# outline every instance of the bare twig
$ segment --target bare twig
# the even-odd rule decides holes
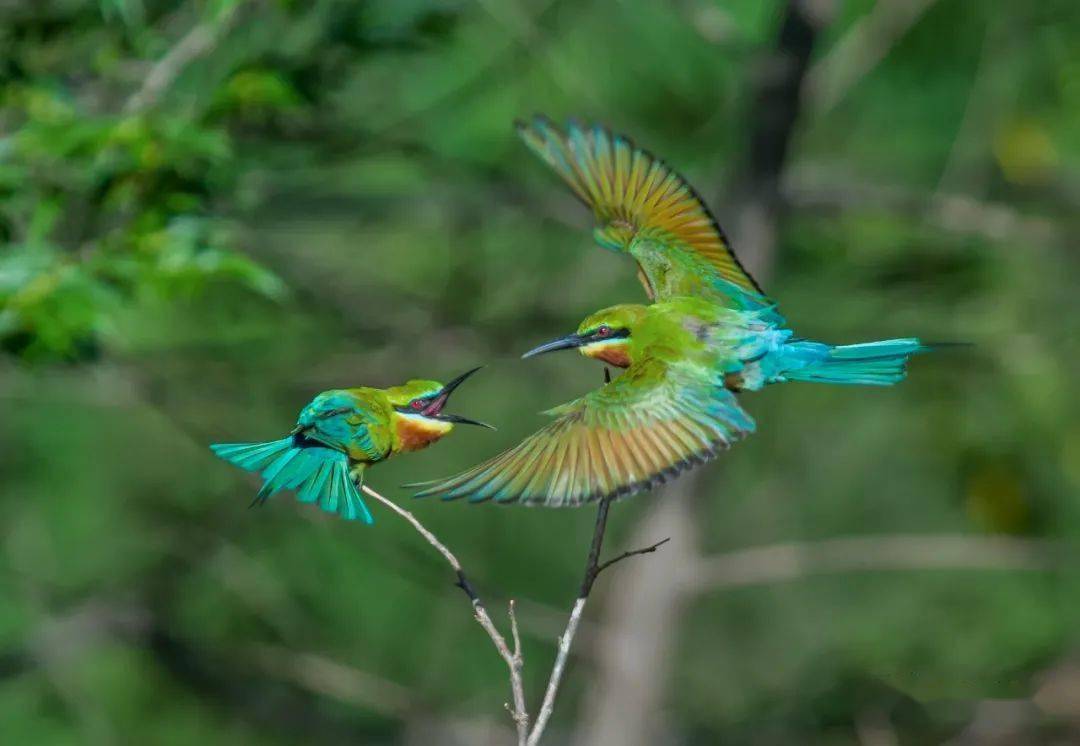
[[[575,600],[565,631],[559,638],[556,659],[549,680],[541,707],[537,714],[536,721],[527,741],[527,746],[535,746],[541,738],[554,709],[554,704],[573,640],[578,628],[587,599],[583,596]]]
[[[529,729],[529,720],[526,706],[522,676],[523,660],[521,641],[515,606],[515,602],[512,598],[508,604],[508,614],[511,626],[513,649],[511,657],[507,662],[510,670],[512,693],[514,700],[514,706],[511,714],[515,722],[519,743],[526,743]]]
[[[509,612],[514,646],[513,651],[494,624],[481,600],[470,583],[459,560],[448,548],[411,513],[366,485],[362,485],[361,489],[365,494],[379,502],[409,522],[417,532],[443,556],[456,574],[456,585],[467,595],[472,605],[475,618],[490,638],[499,654],[507,664],[509,670],[513,704],[506,706],[514,720],[517,731],[519,744],[525,744],[528,736],[529,719],[526,707],[521,672],[523,661],[513,601],[510,602]]]
[[[539,742],[550,719],[574,638],[578,629],[586,603],[596,579],[603,570],[628,557],[654,552],[670,539],[666,538],[647,547],[624,552],[605,562],[599,561],[606,529],[608,515],[613,498],[607,497],[600,501],[582,583],[563,634],[559,638],[556,658],[534,726],[528,736],[527,745],[534,746]]]
[[[509,608],[508,613],[511,624],[512,638],[514,646],[514,654],[520,661],[521,657],[521,642],[518,624],[516,616],[515,600],[511,599],[508,604]]]
[[[579,598],[586,598],[590,593],[595,580],[599,573],[600,555],[606,530],[607,520],[612,501],[611,497],[602,498],[599,504],[592,539],[587,557],[585,571],[579,593]]]
[[[642,548],[626,551],[600,564],[597,569],[597,574],[618,562],[633,556],[641,555],[655,552],[661,546],[670,541],[670,537],[667,537],[651,545]]]
[[[239,11],[246,2],[239,0],[221,11],[216,18],[198,23],[193,27],[162,57],[151,68],[138,91],[127,100],[124,107],[125,113],[138,113],[154,106],[187,66],[197,59],[209,53],[229,31],[240,15]]]
[[[647,562],[629,563],[604,581],[607,601],[601,613],[584,619],[578,633],[575,656],[587,655],[586,686],[574,732],[566,739],[572,743],[629,746],[646,746],[664,742],[671,729],[663,704],[670,681],[678,632],[687,598],[686,588],[671,579],[679,576],[681,566],[700,557],[698,530],[702,527],[693,503],[702,483],[702,471],[691,471],[665,489],[662,499],[655,500],[640,518],[628,540],[631,547],[649,543],[652,535],[671,536],[671,543]]]

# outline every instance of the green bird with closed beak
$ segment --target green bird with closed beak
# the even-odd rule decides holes
[[[452,391],[480,368],[475,368],[444,384],[428,380],[412,380],[402,385],[383,389],[365,387],[331,390],[320,393],[301,411],[295,427],[285,438],[268,442],[217,444],[210,446],[213,452],[226,461],[245,470],[259,473],[264,483],[252,504],[262,504],[279,490],[294,490],[299,501],[314,504],[345,519],[373,523],[373,519],[359,492],[366,469],[399,453],[421,450],[450,433],[456,424],[471,424],[495,429],[490,425],[443,411]]]
[[[599,127],[584,128],[571,123],[565,131],[539,116],[530,123],[518,123],[518,132],[530,149],[555,170],[596,217],[595,239],[602,247],[630,255],[638,264],[638,275],[652,304],[620,304],[589,315],[575,332],[530,350],[524,357],[568,348],[626,371],[618,378],[574,401],[549,411],[554,421],[509,450],[454,477],[416,485],[420,495],[568,506],[639,493],[709,459],[755,430],[755,422],[741,406],[735,394],[786,381],[889,386],[903,380],[908,357],[931,348],[913,337],[839,346],[796,338],[770,299],[740,263],[715,219],[688,183],[664,163],[630,141]]]

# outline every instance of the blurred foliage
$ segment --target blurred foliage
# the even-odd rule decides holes
[[[572,328],[592,309],[642,297],[630,265],[591,246],[584,211],[514,139],[510,121],[533,111],[607,121],[683,170],[728,226],[738,211],[759,86],[776,70],[779,0],[590,1],[338,0],[46,0],[0,3],[0,684],[5,741],[25,743],[496,743],[506,676],[439,562],[404,526],[381,514],[373,530],[332,521],[283,497],[257,512],[244,510],[254,485],[210,456],[206,443],[280,434],[315,391],[345,385],[388,385],[415,376],[445,378],[483,361],[491,365],[456,397],[460,412],[501,425],[499,433],[469,432],[372,473],[372,484],[406,500],[395,484],[450,473],[535,429],[539,411],[597,385],[599,370],[571,356],[518,363],[521,350]],[[891,38],[883,2],[811,3],[825,14],[784,175],[769,288],[801,335],[840,342],[910,334],[977,345],[917,360],[905,385],[885,391],[778,386],[746,400],[760,431],[706,470],[697,499],[702,547],[709,552],[857,534],[998,534],[1074,545],[1080,530],[1080,407],[1073,378],[1080,361],[1077,228],[1080,175],[1080,17],[1076,3],[936,0]],[[1078,708],[1046,706],[1049,682],[1080,677],[1076,570],[1065,559],[1060,572],[934,571],[836,575],[703,594],[684,610],[667,698],[673,743],[866,744],[866,723],[886,722],[897,743],[1069,743],[1080,737]],[[461,556],[494,606],[512,595],[521,603],[529,691],[540,692],[561,618],[577,585],[593,513],[416,503],[419,514]],[[551,740],[559,743],[580,721],[589,665],[574,665]],[[616,548],[662,492],[617,506],[610,542]],[[995,740],[978,735],[1001,701],[1016,702],[1023,715]],[[842,91],[825,107],[813,91]]]
[[[101,335],[108,335],[117,307],[145,294],[168,296],[197,293],[211,281],[231,281],[268,296],[280,296],[284,287],[274,275],[234,250],[229,220],[219,214],[234,190],[237,167],[229,121],[232,112],[283,105],[280,93],[231,95],[217,108],[187,105],[183,116],[120,105],[131,80],[125,80],[125,63],[135,51],[160,49],[168,40],[148,27],[141,2],[103,3],[104,17],[119,16],[124,24],[104,22],[93,4],[49,3],[35,11],[10,11],[3,30],[4,60],[0,122],[5,133],[0,150],[0,232],[6,248],[0,273],[0,341],[5,349],[30,359],[79,358],[95,355]]]

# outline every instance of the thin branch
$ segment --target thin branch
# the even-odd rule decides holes
[[[581,620],[586,603],[596,579],[603,570],[628,557],[654,552],[670,539],[666,538],[650,546],[625,552],[605,562],[601,562],[600,558],[610,506],[614,498],[606,497],[600,501],[582,583],[563,634],[559,637],[557,653],[541,706],[532,730],[528,737],[527,746],[535,746],[541,738],[553,712],[555,702],[569,656],[570,650]]]
[[[138,113],[154,106],[160,98],[171,86],[188,65],[212,51],[232,27],[240,15],[239,11],[245,0],[239,0],[219,13],[217,18],[196,24],[162,57],[152,66],[138,91],[127,100],[124,107],[124,113]]]
[[[904,570],[960,570],[964,569],[1040,571],[1052,570],[1064,565],[1066,551],[1063,545],[1050,541],[1000,537],[896,535],[875,537],[847,537],[814,542],[795,542],[734,551],[698,561],[686,569],[682,582],[691,590],[705,592],[789,581],[820,574]]]
[[[513,644],[513,649],[511,657],[507,662],[510,668],[512,693],[514,700],[514,706],[511,714],[515,722],[519,744],[526,743],[529,730],[529,721],[525,698],[522,675],[523,661],[522,646],[516,613],[515,602],[512,598],[508,604],[508,614],[510,622]]]
[[[518,624],[516,616],[516,611],[515,602],[512,598],[509,602],[509,609],[508,613],[511,624],[512,638],[514,645],[514,654],[520,661],[522,656],[521,651],[522,647]]]
[[[599,559],[607,524],[607,520],[612,498],[603,498],[599,505],[592,539],[587,557],[585,570],[578,596],[573,607],[565,630],[559,639],[556,658],[534,726],[527,740],[527,746],[535,746],[541,738],[554,709],[554,704],[573,642],[586,602],[599,571]]]
[[[541,707],[539,711],[532,731],[529,735],[526,746],[536,746],[543,734],[554,708],[554,704],[569,655],[570,649],[578,628],[587,599],[587,597],[579,597],[574,604],[564,633],[559,637],[557,654]]]
[[[469,581],[459,560],[448,548],[411,513],[366,485],[362,485],[361,489],[367,495],[385,506],[409,522],[417,532],[443,556],[454,571],[457,578],[455,585],[463,590],[471,602],[475,618],[490,638],[499,654],[508,665],[513,701],[513,705],[507,707],[513,717],[517,731],[519,744],[525,744],[528,736],[529,719],[525,703],[524,690],[521,673],[523,662],[513,601],[510,602],[510,619],[514,642],[514,651],[510,648],[505,639],[495,626],[482,602]]]
[[[458,578],[457,586],[462,588],[474,603],[478,600],[464,574],[461,563],[451,551],[411,513],[366,485],[361,486],[362,491],[396,513],[410,523],[417,532],[442,555],[452,567]]]
[[[585,680],[585,696],[578,707],[579,718],[567,741],[584,744],[618,743],[622,746],[643,746],[662,742],[671,730],[661,704],[670,680],[678,629],[685,607],[686,589],[672,580],[685,563],[694,561],[700,554],[695,504],[703,476],[700,471],[692,471],[673,483],[647,510],[628,539],[630,547],[647,544],[653,535],[671,536],[671,545],[648,561],[628,563],[605,580],[606,604],[583,621],[574,650],[579,661],[584,650],[590,654],[582,674]]]
[[[589,552],[587,557],[585,571],[579,592],[579,598],[587,598],[599,573],[600,557],[612,498],[606,496],[599,503],[595,525]]]
[[[667,537],[649,546],[637,549],[626,551],[600,564],[597,569],[598,574],[618,562],[633,556],[647,554],[655,552],[659,547],[670,541],[670,537]]]

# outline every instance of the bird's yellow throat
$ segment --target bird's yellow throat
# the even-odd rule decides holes
[[[624,338],[593,342],[580,348],[582,354],[593,359],[597,359],[616,367],[623,368],[629,367],[631,363],[628,346],[628,341]]]
[[[423,416],[406,413],[395,413],[395,433],[399,451],[404,452],[414,451],[422,449],[441,438],[453,429],[453,423],[435,420]]]

